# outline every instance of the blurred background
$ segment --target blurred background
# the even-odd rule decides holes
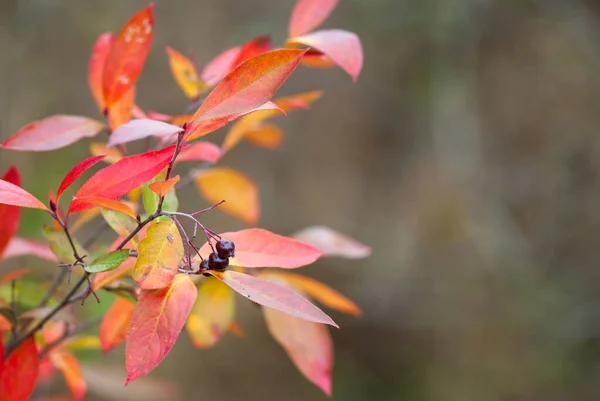
[[[538,401],[600,399],[600,112],[600,3],[592,0],[344,0],[322,27],[352,30],[362,38],[366,65],[356,85],[340,69],[316,70],[300,67],[280,91],[282,95],[323,88],[325,95],[311,110],[295,112],[277,121],[287,133],[283,148],[273,152],[243,144],[220,163],[240,169],[259,183],[262,208],[261,226],[284,235],[314,224],[327,225],[374,247],[374,256],[361,261],[324,259],[302,271],[333,285],[364,308],[364,317],[357,318],[331,313],[343,329],[333,331],[336,357],[333,392],[336,400],[432,400]],[[4,0],[0,2],[0,138],[8,137],[30,121],[58,113],[100,117],[87,86],[87,63],[95,38],[107,29],[115,32],[148,1]],[[325,396],[298,374],[281,348],[270,339],[259,310],[247,302],[238,302],[239,323],[248,334],[244,340],[228,335],[212,350],[195,350],[185,334],[148,382],[124,388],[123,347],[101,359],[94,353],[86,363],[90,389],[87,400],[325,400]],[[157,0],[155,7],[156,30],[153,48],[138,84],[138,104],[143,108],[177,115],[188,103],[172,79],[164,49],[166,45],[196,57],[202,66],[221,51],[268,32],[278,45],[284,41],[294,0]],[[87,140],[57,152],[39,153],[0,152],[0,171],[16,162],[24,176],[24,187],[43,198],[74,164],[88,155]],[[217,231],[244,228],[239,222],[217,211],[206,216],[204,222]],[[40,238],[40,214],[26,210],[20,235]],[[184,210],[206,206],[192,185],[178,193]],[[61,391],[60,379],[51,391]],[[210,136],[222,140],[222,131]]]

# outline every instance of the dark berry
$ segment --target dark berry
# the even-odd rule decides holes
[[[229,263],[229,262],[228,258],[222,258],[215,252],[214,252],[210,254],[208,262],[209,268],[212,270],[219,271],[223,271],[228,267]]]
[[[210,269],[208,260],[206,259],[203,259],[199,265],[199,270],[201,271],[205,271]]]
[[[222,258],[234,257],[235,255],[235,245],[233,241],[226,239],[220,239],[216,244],[216,250],[219,256]]]

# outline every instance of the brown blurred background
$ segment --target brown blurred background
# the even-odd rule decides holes
[[[326,95],[309,112],[296,112],[278,121],[287,133],[284,146],[274,153],[244,145],[221,161],[245,172],[260,184],[262,208],[261,226],[285,235],[311,224],[325,224],[373,246],[375,255],[364,261],[325,259],[303,271],[334,285],[364,308],[364,317],[357,319],[332,313],[343,329],[333,331],[336,355],[333,392],[336,400],[537,401],[600,399],[600,102],[600,6],[593,0],[343,0],[323,27],[349,29],[359,34],[364,45],[365,67],[356,86],[342,71],[299,68],[279,93],[286,94],[324,88]],[[0,138],[5,138],[30,121],[58,112],[99,117],[86,83],[87,62],[95,37],[107,30],[117,31],[147,1],[1,0],[0,5]],[[239,300],[239,323],[249,334],[244,340],[228,335],[214,350],[194,350],[185,334],[152,377],[175,382],[179,391],[165,395],[142,383],[123,391],[124,374],[111,366],[123,366],[122,348],[105,358],[89,357],[90,400],[180,399],[185,400],[322,400],[326,398],[297,373],[283,352],[269,337],[257,307]],[[138,104],[143,108],[178,114],[187,104],[170,74],[164,46],[195,54],[202,65],[222,50],[264,33],[272,33],[276,44],[284,41],[293,0],[157,0],[153,50],[138,84]],[[0,153],[0,171],[16,162],[24,175],[24,186],[42,198],[87,151],[86,141],[54,153]],[[219,231],[243,228],[237,221],[215,211],[205,221]],[[27,211],[20,234],[39,237],[39,214]],[[185,210],[206,205],[191,186],[179,193]]]

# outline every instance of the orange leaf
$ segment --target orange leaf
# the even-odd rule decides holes
[[[87,386],[83,378],[81,367],[78,361],[72,353],[59,348],[54,350],[50,353],[49,357],[53,365],[62,372],[64,379],[72,394],[75,401],[82,400],[87,390]]]
[[[262,35],[249,41],[242,46],[236,59],[232,64],[232,68],[237,66],[243,62],[271,50],[271,39],[269,35]]]
[[[32,269],[26,268],[22,268],[20,269],[14,270],[0,277],[0,285],[7,283],[8,283],[21,277],[30,273]]]
[[[305,55],[301,61],[300,64],[310,68],[321,69],[326,69],[335,67],[336,63],[330,58],[321,52],[317,50],[311,49]]]
[[[213,86],[226,76],[234,66],[233,63],[238,58],[241,48],[242,47],[234,47],[223,52],[210,61],[204,68],[201,74],[201,80],[209,86]]]
[[[103,129],[103,124],[96,120],[80,116],[64,115],[54,115],[39,121],[35,121],[22,128],[15,134],[4,141],[0,147],[11,150],[28,151],[46,151],[58,149],[70,145],[83,138],[96,136]]]
[[[102,351],[107,352],[123,342],[126,338],[127,333],[127,329],[133,313],[135,305],[131,302],[118,296],[106,313],[100,325],[100,338]]]
[[[218,280],[213,278],[208,278],[199,287],[196,301],[188,318],[186,328],[195,346],[199,348],[205,348],[213,346],[228,330],[233,321],[235,307],[234,296],[232,290]]]
[[[88,71],[88,83],[93,96],[100,111],[104,112],[106,105],[104,100],[103,87],[103,80],[104,68],[108,54],[114,41],[114,35],[110,32],[105,32],[99,36],[94,45],[89,62]]]
[[[246,132],[244,138],[255,145],[269,149],[276,149],[281,144],[284,135],[282,130],[278,127],[270,124],[266,124],[252,129]]]
[[[44,210],[48,210],[44,204],[28,192],[16,185],[7,181],[0,179],[0,204],[17,206],[22,207],[35,208]]]
[[[3,356],[2,354],[4,349],[2,345],[2,335],[10,330],[12,326],[12,324],[5,316],[0,314],[0,362],[2,362],[3,360]],[[2,364],[0,363],[0,378],[1,376],[2,368]]]
[[[109,148],[106,144],[98,142],[91,142],[90,145],[90,153],[95,156],[101,155],[105,155],[105,159],[102,159],[107,163],[111,164],[115,163],[120,160],[124,157],[122,152],[118,149],[114,147]]]
[[[219,209],[241,220],[247,224],[252,225],[258,221],[260,210],[258,195],[258,190],[254,182],[244,175],[230,168],[214,168],[202,171],[196,175],[195,182],[199,190],[202,194],[209,202],[214,203],[224,200],[226,202],[219,206]]]
[[[180,181],[180,177],[181,176],[177,175],[165,181],[156,182],[149,184],[149,189],[156,193],[160,197],[166,196],[165,195]]]
[[[312,31],[324,22],[331,13],[336,7],[339,0],[298,0],[294,7],[289,25],[289,35],[290,37],[302,35]]]
[[[27,401],[32,394],[38,377],[39,367],[39,362],[36,345],[34,341],[33,337],[29,337],[5,359],[2,371],[0,377],[0,401]]]
[[[207,161],[214,164],[218,161],[221,155],[221,151],[219,147],[213,143],[204,141],[200,141],[192,144],[189,148],[179,154],[177,158],[177,162],[186,161]]]
[[[200,122],[247,112],[260,106],[269,100],[297,66],[306,50],[288,49],[281,49],[261,54],[242,63],[226,76],[207,97],[192,118],[192,122]]]
[[[111,107],[107,108],[108,112],[109,127],[113,131],[122,125],[130,121],[132,117],[133,109],[135,102],[135,86],[131,86],[131,88],[120,97],[118,101],[114,103]]]
[[[292,237],[322,250],[329,256],[337,256],[352,259],[359,259],[364,258],[370,255],[372,251],[370,247],[340,233],[330,228],[323,226],[312,226],[295,233]]]
[[[103,92],[106,106],[110,108],[132,87],[140,74],[142,70],[151,46],[153,35],[153,2],[146,7],[146,8],[139,12],[128,21],[122,29],[115,40],[106,59],[103,76]]]
[[[326,395],[331,396],[333,357],[333,347],[330,333],[324,325],[296,318],[272,309],[263,309],[268,329],[273,337],[284,349],[294,364],[303,375],[311,382],[321,389]]]
[[[338,328],[336,323],[326,314],[299,294],[287,287],[249,275],[230,270],[221,273],[211,270],[209,273],[220,280],[245,297],[261,305],[283,312],[301,319],[319,323],[328,324]]]
[[[169,287],[158,290],[142,290],[132,316],[126,340],[126,364],[127,374],[126,385],[138,378],[145,375],[155,368],[167,355],[175,343],[183,327],[194,304],[197,294],[196,286],[187,275],[178,274]]]
[[[280,97],[273,101],[279,107],[286,112],[297,109],[308,109],[315,102],[320,99],[323,95],[323,91],[315,90],[301,93],[285,97]]]
[[[207,86],[200,81],[195,64],[185,56],[171,48],[167,47],[166,49],[169,59],[171,71],[177,83],[189,99],[196,99]]]
[[[267,119],[280,115],[282,111],[281,109],[269,109],[265,110],[257,110],[245,115],[232,125],[227,133],[222,146],[223,152],[228,152],[242,140],[248,131],[256,127],[261,122]]]
[[[361,315],[362,311],[354,302],[325,284],[306,276],[285,272],[274,272],[270,271],[260,275],[261,278],[270,279],[281,280],[318,301],[327,307],[356,316]]]
[[[17,206],[0,203],[0,260],[9,243],[16,234],[18,229],[21,213],[21,209]],[[11,166],[2,177],[4,181],[19,187],[21,186],[21,180],[19,172],[15,166]]]
[[[363,55],[362,46],[357,35],[351,32],[340,30],[321,30],[302,36],[294,37],[288,40],[288,45],[296,45],[301,44],[309,46],[322,52],[348,73],[354,81],[356,81],[362,69],[363,61]]]
[[[135,220],[136,219],[136,215],[132,209],[126,204],[117,200],[106,198],[91,196],[77,198],[77,203],[78,207],[83,208],[98,207],[107,209],[119,212],[124,214],[130,217]]]
[[[5,251],[0,260],[4,260],[15,257],[21,256],[32,255],[44,260],[47,260],[53,262],[59,262],[50,249],[47,243],[42,243],[18,237],[13,237],[6,248]]]

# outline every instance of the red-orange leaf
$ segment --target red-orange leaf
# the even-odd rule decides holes
[[[250,59],[239,65],[223,79],[207,97],[192,118],[192,122],[211,120],[216,118],[229,116],[246,112],[256,108],[267,102],[297,66],[306,50],[288,49],[281,49],[265,53]]]
[[[100,338],[102,351],[107,352],[123,342],[126,339],[127,331],[134,309],[135,304],[119,296],[115,301],[104,316],[100,326]]]
[[[244,175],[230,168],[214,168],[212,169],[204,170],[197,174],[194,179],[197,186],[202,194],[209,202],[214,203],[224,200],[226,202],[219,206],[219,210],[227,213],[237,218],[250,225],[254,225],[258,221],[260,210],[258,195],[258,190],[254,182]]]
[[[219,234],[224,238],[232,240],[235,244],[235,257],[230,259],[230,263],[235,266],[252,268],[267,267],[294,268],[301,267],[312,263],[325,253],[318,249],[294,239],[278,235],[266,230],[257,228],[252,228],[234,232],[230,232]],[[201,248],[201,252],[204,256],[210,254],[210,249],[207,243]]]
[[[180,153],[177,159],[178,162],[185,161],[207,161],[214,164],[218,161],[221,155],[220,148],[216,145],[210,142],[201,141],[194,143],[190,146],[184,151]]]
[[[3,362],[3,354],[4,348],[2,345],[2,335],[10,330],[12,326],[12,324],[4,315],[0,315],[0,377],[2,372],[3,365],[1,362]]]
[[[160,137],[169,137],[183,130],[181,127],[155,120],[147,119],[135,119],[121,126],[114,131],[109,138],[108,146],[114,146],[118,144],[129,142],[151,136]]]
[[[69,145],[85,137],[92,137],[99,133],[103,127],[103,124],[96,120],[80,116],[64,115],[54,115],[39,121],[35,121],[22,128],[15,134],[11,137],[5,140],[0,147],[11,150],[28,151],[46,151],[58,149]]]
[[[3,260],[15,257],[29,255],[35,256],[41,259],[53,262],[57,262],[57,259],[50,249],[47,243],[42,243],[18,237],[13,237],[6,248],[5,251],[0,260]]]
[[[100,155],[98,156],[94,156],[86,159],[77,164],[65,177],[61,183],[57,192],[56,197],[58,199],[64,191],[86,171],[90,168],[96,164],[106,156]]]
[[[109,124],[110,129],[113,131],[122,125],[130,121],[132,117],[135,100],[136,91],[134,85],[129,90],[122,95],[118,101],[114,103],[111,107],[107,108]]]
[[[167,180],[156,182],[149,184],[149,189],[156,193],[160,197],[164,196],[180,181],[180,177],[181,176],[177,175]]]
[[[311,245],[325,252],[329,256],[337,256],[352,259],[358,259],[368,257],[371,253],[370,247],[332,229],[324,226],[312,226],[304,229],[294,234],[293,237],[301,241]]]
[[[254,302],[270,308],[275,309],[295,317],[306,320],[319,323],[328,324],[338,328],[336,323],[326,314],[299,294],[287,287],[246,274],[240,273],[232,270],[228,270],[224,272],[209,271],[212,275],[231,287],[235,291]]]
[[[331,397],[331,390],[333,359],[333,346],[331,336],[328,330],[324,325],[296,318],[272,309],[265,308],[263,310],[268,329],[273,337],[284,349],[296,367],[307,379],[318,387],[327,395]]]
[[[5,204],[0,204],[0,260],[7,246],[11,240],[16,234],[18,229],[21,213],[21,209],[17,206]],[[1,178],[5,181],[19,187],[21,186],[21,181],[19,173],[15,166],[11,166]]]
[[[277,98],[273,102],[283,110],[288,111],[298,109],[308,109],[315,102],[320,99],[323,95],[323,91],[315,90],[301,93],[289,96]]]
[[[209,86],[213,86],[226,76],[234,66],[233,64],[240,52],[241,47],[234,47],[223,52],[210,61],[204,68],[201,74],[201,80]]]
[[[82,400],[87,390],[87,386],[84,380],[80,364],[73,354],[60,348],[51,351],[49,357],[54,366],[61,371],[68,387],[73,395],[73,399],[76,401]]]
[[[177,83],[189,99],[195,99],[199,96],[201,92],[207,88],[205,84],[200,81],[195,64],[189,59],[182,54],[169,47],[166,48],[169,60],[171,71]]]
[[[109,108],[117,102],[134,84],[142,70],[151,46],[153,35],[153,5],[152,3],[139,12],[128,21],[122,29],[114,42],[106,59],[103,76],[103,92],[106,105]]]
[[[324,22],[335,8],[337,5],[339,0],[298,0],[294,7],[289,25],[289,36],[292,37],[302,35],[312,31]]]
[[[357,35],[351,32],[340,30],[323,30],[300,36],[294,37],[288,40],[288,44],[294,45],[303,44],[314,48],[322,52],[348,73],[354,81],[356,81],[362,69],[363,63],[363,54],[361,42]]]
[[[101,112],[105,111],[106,105],[104,100],[103,87],[103,77],[105,62],[115,38],[111,32],[105,32],[99,36],[94,45],[89,62],[88,71],[88,82],[90,89],[98,107]]]
[[[142,290],[132,316],[126,340],[126,362],[127,376],[126,385],[138,378],[147,374],[159,364],[170,351],[181,331],[194,304],[197,294],[197,289],[194,283],[187,275],[178,274],[169,287],[157,290]]]
[[[44,210],[48,210],[46,206],[39,200],[29,193],[18,186],[4,180],[0,180],[0,204],[17,206],[22,207],[35,208]]]
[[[236,66],[249,59],[257,56],[271,50],[271,40],[270,35],[262,35],[249,41],[242,46],[237,57],[233,63],[232,62],[232,67],[236,67]]]
[[[114,164],[104,168],[93,175],[77,192],[69,211],[72,213],[92,207],[87,203],[83,203],[77,204],[77,199],[90,196],[112,199],[115,199],[140,186],[157,175],[168,165],[172,158],[176,146],[172,146],[159,150],[126,157]]]
[[[0,285],[8,283],[30,273],[32,269],[26,268],[22,268],[20,269],[14,270],[0,277]]]
[[[136,213],[126,204],[117,200],[106,198],[91,196],[87,196],[85,197],[81,197],[75,200],[72,205],[76,208],[82,209],[88,209],[94,207],[98,207],[115,211],[126,215],[130,217],[135,220],[136,218]]]
[[[39,365],[37,350],[33,337],[29,337],[7,357],[4,364],[0,378],[0,401],[27,401],[33,392],[38,377]]]

